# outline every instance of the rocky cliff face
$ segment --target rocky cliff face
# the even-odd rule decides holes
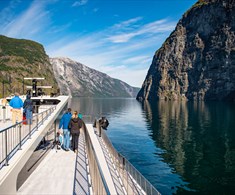
[[[192,8],[186,12],[178,23],[175,29],[154,56],[152,63],[142,87],[137,96],[137,100],[149,100],[166,99],[179,100],[183,99],[196,100],[210,100],[235,99],[235,0],[199,0]]]
[[[39,84],[46,85],[52,85],[53,89],[47,92],[47,94],[54,92],[57,92],[58,85],[55,79],[52,67],[49,61],[49,57],[46,54],[44,49],[42,45],[33,41],[21,39],[15,39],[6,37],[0,35],[0,97],[3,97],[3,82],[4,84],[4,96],[7,96],[17,91],[23,95],[23,77],[42,77],[46,80]],[[25,85],[32,85],[31,81],[25,79]],[[26,94],[26,87],[24,92]]]
[[[50,61],[53,66],[53,69],[62,94],[67,94],[71,96],[94,97],[136,97],[139,88],[134,88],[123,82],[117,79],[114,79],[105,74],[90,68],[82,64],[67,58],[51,58]]]

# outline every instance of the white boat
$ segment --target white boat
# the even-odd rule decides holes
[[[0,107],[0,194],[146,194],[150,195],[155,194],[160,194],[133,166],[128,160],[115,150],[112,144],[97,121],[95,126],[93,124],[96,119],[92,116],[83,116],[84,125],[79,137],[79,144],[78,155],[70,151],[58,150],[56,146],[56,133],[58,129],[56,122],[60,114],[65,108],[68,102],[68,96],[59,96],[55,97],[43,96],[32,98],[36,106],[36,111],[33,115],[33,121],[32,125],[25,124],[26,121],[21,121],[13,126],[10,121],[11,114],[9,106],[4,107]],[[45,137],[53,143],[47,147],[47,155],[41,160],[37,158],[31,168],[27,165],[39,144]],[[29,177],[17,187],[17,181],[25,168],[31,169],[36,163],[37,165]]]

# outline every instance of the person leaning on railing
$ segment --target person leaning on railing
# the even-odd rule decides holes
[[[12,123],[15,124],[17,120],[18,122],[22,121],[22,112],[21,110],[23,106],[23,102],[21,98],[19,97],[19,93],[16,92],[14,97],[11,100],[9,104],[12,108]]]

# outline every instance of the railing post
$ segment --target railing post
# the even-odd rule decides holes
[[[145,187],[147,194],[148,192],[147,191],[146,180],[145,181]]]
[[[22,146],[21,138],[21,134],[22,130],[21,132],[22,128],[21,130],[22,126],[20,124],[19,129],[19,150],[23,149],[21,148]]]
[[[100,138],[101,136],[101,127],[99,123],[97,123],[98,125],[98,134]]]
[[[127,190],[127,194],[129,194],[129,190],[128,179],[128,174],[129,170],[128,167],[128,163],[126,167],[125,165],[126,168],[124,170],[126,174],[126,180]]]
[[[36,116],[36,121],[37,129],[38,131],[38,121],[39,123],[38,118],[38,113]]]
[[[7,122],[6,121],[6,106],[4,106],[2,107],[3,111],[3,123]]]
[[[29,122],[29,139],[31,139],[31,124]]]
[[[54,141],[56,144],[56,121],[54,121]]]
[[[43,124],[44,118],[43,117],[43,113],[45,112],[40,113],[42,114],[42,126]]]
[[[7,135],[7,131],[5,131],[5,148],[6,156],[6,160],[5,165],[8,166],[8,153],[7,155],[8,150],[8,146]]]

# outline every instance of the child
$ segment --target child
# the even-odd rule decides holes
[[[57,134],[57,138],[58,140],[57,145],[57,149],[60,150],[63,144],[63,133],[60,131],[58,131]]]

